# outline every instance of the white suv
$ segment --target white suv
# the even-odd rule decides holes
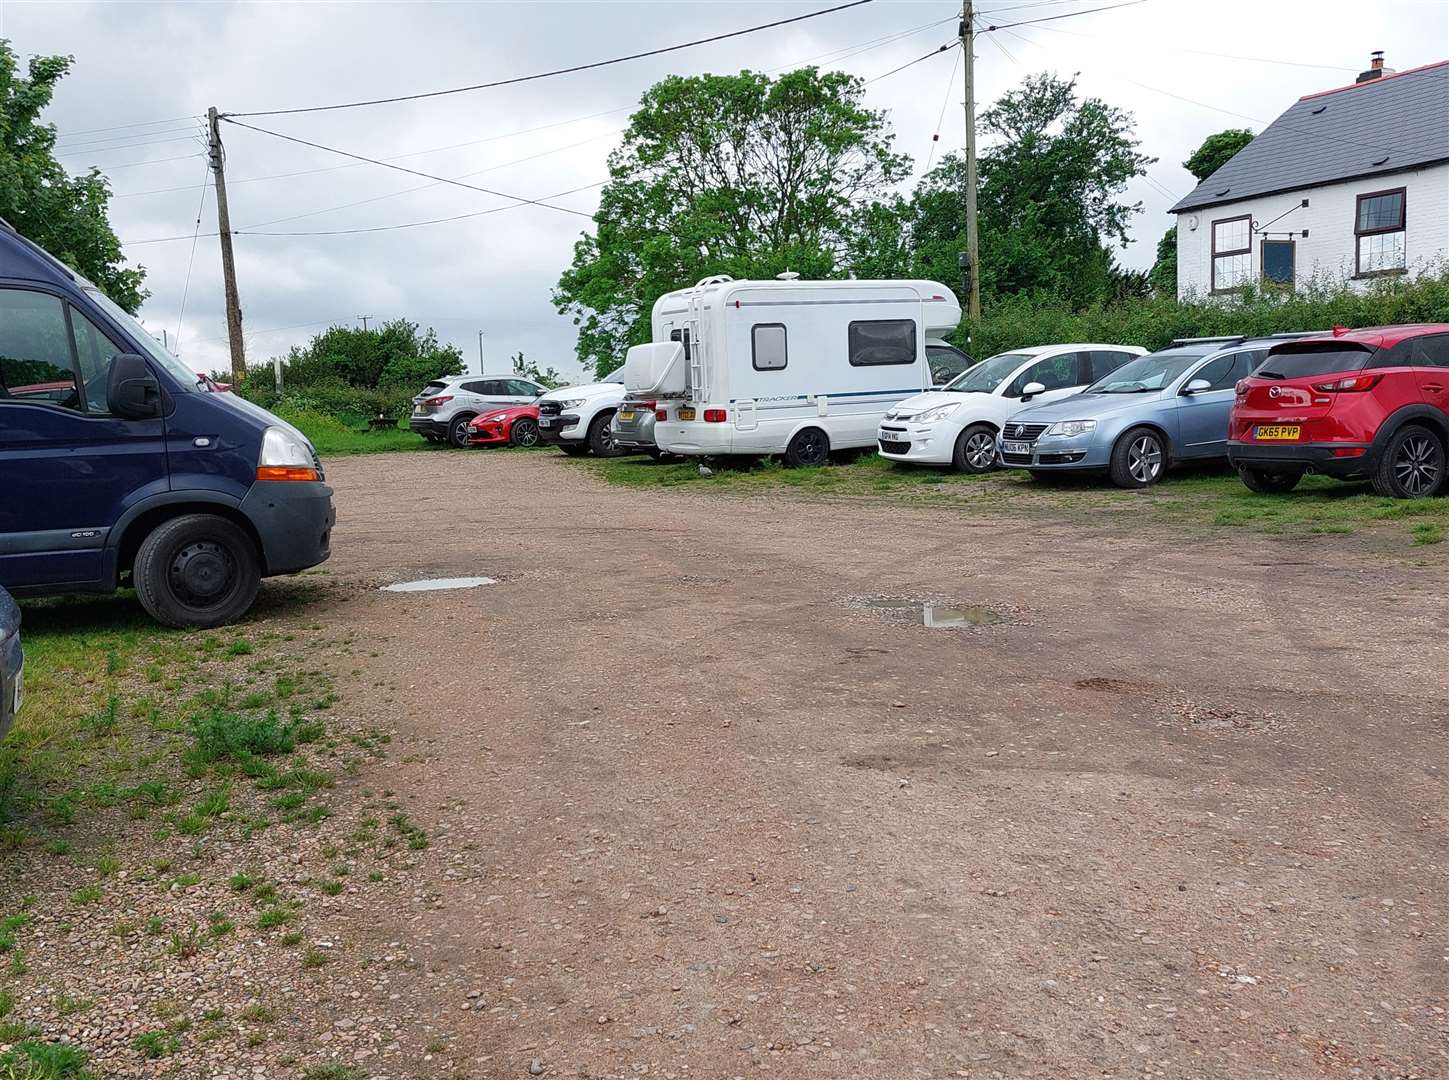
[[[507,377],[468,375],[456,375],[433,380],[414,398],[409,427],[432,442],[447,442],[456,447],[467,447],[469,422],[486,410],[531,403],[546,392],[546,388],[531,380],[515,376]]]
[[[611,422],[625,395],[622,367],[600,382],[568,387],[546,393],[538,402],[540,435],[543,442],[558,445],[565,453],[576,456],[592,452],[600,456],[613,456],[620,452],[614,445]]]
[[[1097,344],[1062,344],[1022,349],[997,355],[973,366],[940,389],[918,394],[899,402],[885,415],[878,428],[879,455],[890,460],[914,464],[953,465],[958,471],[987,472],[996,466],[996,438],[1005,420],[1024,407],[1069,397],[1147,351],[1141,347]]]

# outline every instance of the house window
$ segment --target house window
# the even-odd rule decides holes
[[[1404,188],[1366,194],[1357,196],[1355,229],[1356,245],[1356,274],[1362,276],[1400,272],[1406,269],[1406,192]]]
[[[752,361],[754,369],[758,371],[768,371],[784,369],[787,365],[787,334],[785,325],[778,324],[756,324],[752,329]]]
[[[1225,292],[1245,285],[1251,280],[1252,272],[1251,244],[1252,230],[1251,214],[1238,217],[1213,221],[1212,226],[1212,272],[1211,288],[1213,292]]]
[[[1265,240],[1261,243],[1262,261],[1262,280],[1265,285],[1293,288],[1295,281],[1295,243],[1291,240]]]
[[[915,363],[917,358],[917,338],[915,320],[879,320],[850,322],[848,329],[848,357],[850,366],[907,365]]]

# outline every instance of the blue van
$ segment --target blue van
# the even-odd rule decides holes
[[[166,626],[213,627],[237,620],[252,606],[261,577],[296,572],[328,559],[335,509],[319,458],[305,436],[282,420],[231,393],[214,392],[131,317],[88,282],[0,220],[0,584],[16,596],[108,592],[130,583],[146,611]]]

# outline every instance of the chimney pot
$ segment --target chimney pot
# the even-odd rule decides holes
[[[1357,76],[1355,82],[1360,84],[1378,79],[1387,75],[1394,74],[1394,70],[1385,66],[1383,50],[1374,50],[1371,54],[1371,61],[1369,69],[1364,71]]]

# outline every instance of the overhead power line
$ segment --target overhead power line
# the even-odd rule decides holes
[[[1124,2],[1088,9],[1079,10],[1003,24],[989,24],[977,33],[988,33],[1020,26],[1033,25],[1065,19],[1079,17],[1084,15],[1139,5],[1148,2],[1148,0],[1126,0]]]
[[[942,45],[931,51],[879,75],[865,80],[865,86],[875,83],[933,57],[939,55],[959,46],[959,41],[954,41]]]
[[[382,159],[372,158],[311,141],[243,123],[231,117],[222,117],[235,126],[307,146],[423,178],[523,203],[532,204],[591,219],[593,214],[554,205],[542,200],[530,199],[397,165]]]
[[[800,22],[868,4],[873,0],[851,0],[846,3],[817,11],[677,44],[608,59],[533,74],[449,89],[327,105],[231,113],[227,117],[253,117],[329,111],[425,99],[529,82],[588,70],[592,70],[708,44]]]
[[[85,135],[109,131],[124,130],[145,127],[157,127],[188,120],[200,121],[202,117],[197,115],[170,118],[156,121],[131,123],[66,132],[57,136],[57,141],[62,141]]]

